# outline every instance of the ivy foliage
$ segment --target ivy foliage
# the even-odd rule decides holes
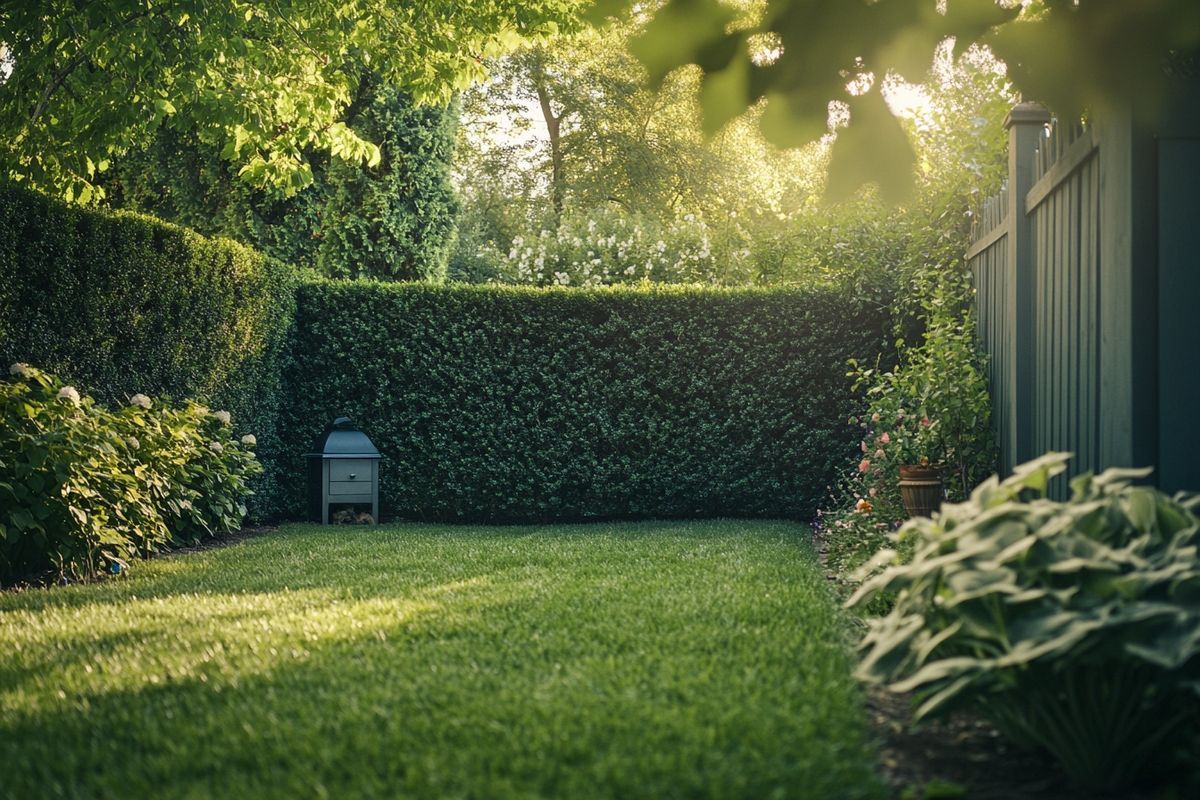
[[[847,382],[830,368],[852,357],[872,356],[886,346],[888,317],[837,291],[621,287],[583,290],[315,282],[300,287],[285,450],[298,456],[286,469],[300,475],[300,457],[330,419],[346,414],[356,421],[381,451],[381,499],[386,512],[403,518],[490,521],[664,517],[753,516],[811,517],[833,474],[858,442],[846,419],[855,406]]]
[[[381,159],[375,167],[328,157],[324,152],[310,150],[303,156],[313,176],[313,184],[291,196],[257,188],[238,178],[236,168],[194,130],[185,132],[161,126],[150,144],[119,159],[102,182],[110,205],[148,213],[207,234],[228,236],[294,266],[315,268],[329,276],[413,280],[439,280],[445,277],[458,205],[449,178],[457,124],[457,106],[416,105],[407,94],[372,77],[361,82],[345,119],[357,134],[380,145]]]
[[[195,399],[231,411],[239,430],[254,433],[267,473],[254,483],[253,517],[272,513],[277,494],[275,462],[279,449],[275,425],[283,398],[280,384],[294,312],[294,270],[232,241],[208,238],[152,218],[127,212],[110,213],[73,207],[29,190],[8,185],[0,190],[0,363],[26,362],[62,377],[102,403],[118,407],[138,393]]]
[[[303,154],[310,149],[369,166],[381,160],[378,145],[358,135],[342,118],[363,75],[374,71],[387,84],[404,88],[420,101],[446,104],[453,93],[484,77],[483,59],[509,50],[524,40],[548,35],[572,20],[578,0],[507,0],[485,3],[399,3],[386,0],[285,0],[278,2],[183,0],[167,3],[142,0],[102,0],[81,4],[68,0],[0,3],[0,173],[85,204],[97,196],[96,178],[114,157],[146,143],[161,124],[196,133],[202,142],[219,150],[249,182],[292,193],[312,183],[312,172]]]

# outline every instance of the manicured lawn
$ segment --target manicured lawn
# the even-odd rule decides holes
[[[843,620],[814,560],[805,527],[780,522],[711,521],[496,528],[400,525],[372,529],[293,526],[231,546],[138,564],[132,577],[97,584],[0,595],[0,797],[142,797],[691,798],[850,798],[879,796]]]

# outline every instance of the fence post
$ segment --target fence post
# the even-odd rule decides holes
[[[1025,207],[1026,197],[1035,180],[1035,158],[1040,142],[1044,140],[1044,127],[1050,120],[1050,114],[1038,103],[1022,102],[1013,107],[1003,123],[1009,132],[1008,165],[1009,183],[1007,217],[1009,232],[1007,272],[1010,276],[1007,304],[1009,311],[1008,329],[1014,337],[1009,379],[1015,400],[1002,423],[1009,441],[1008,452],[1013,454],[1014,464],[1004,465],[1006,470],[1035,456],[1033,436],[1035,305],[1034,243],[1029,219]]]

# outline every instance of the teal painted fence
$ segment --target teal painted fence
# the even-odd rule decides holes
[[[1037,104],[1021,103],[1009,114],[1009,178],[1004,190],[984,204],[966,255],[974,276],[980,340],[990,356],[990,377],[1003,470],[1048,450],[1075,452],[1074,471],[1099,470],[1111,466],[1156,466],[1155,482],[1167,490],[1200,489],[1200,436],[1192,432],[1200,401],[1200,314],[1200,88],[1194,83],[1172,87],[1165,112],[1150,126],[1128,111],[1109,111],[1088,125],[1059,123]],[[1066,479],[1053,488],[1056,495],[1066,493]]]

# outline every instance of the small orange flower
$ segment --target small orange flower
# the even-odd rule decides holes
[[[873,506],[866,498],[860,498],[855,505],[855,510],[857,513],[870,514],[873,510]]]

